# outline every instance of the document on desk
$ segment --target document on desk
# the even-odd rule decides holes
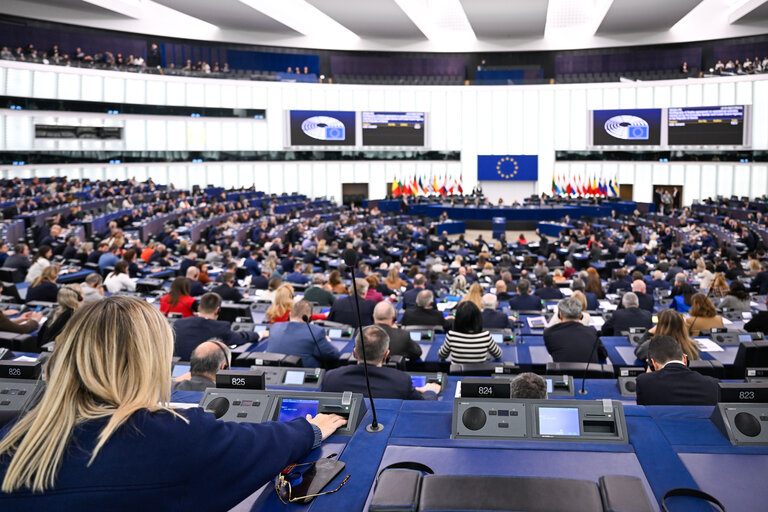
[[[534,329],[543,329],[546,325],[546,320],[544,316],[534,316],[526,318],[529,328]]]
[[[723,317],[722,318],[723,324],[726,325],[731,325],[733,322],[727,318]]]
[[[606,311],[615,311],[618,307],[617,305],[613,304],[609,301],[605,300],[599,300],[599,306],[601,310]]]
[[[694,338],[702,352],[721,352],[725,350],[716,343],[711,340],[707,338]]]
[[[458,304],[458,302],[456,301],[445,301],[447,302],[442,302],[437,304],[437,309],[441,312],[452,309],[452,308]]]
[[[570,297],[574,291],[569,288],[560,288],[561,293],[566,297]]]
[[[596,330],[600,330],[604,324],[605,322],[604,318],[601,316],[591,316],[590,319],[590,325],[596,329]]]

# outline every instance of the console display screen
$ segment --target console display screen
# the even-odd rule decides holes
[[[341,338],[342,336],[342,330],[340,329],[329,329],[328,332],[328,336],[331,338]]]
[[[417,342],[421,341],[422,337],[422,333],[419,331],[410,331],[409,335],[411,340]]]
[[[284,384],[299,385],[304,384],[305,377],[305,373],[302,371],[288,370],[285,374]]]
[[[538,409],[539,429],[540,435],[563,436],[580,436],[579,408],[563,408],[541,407]]]
[[[492,339],[497,343],[499,344],[503,343],[503,335],[499,333],[493,333],[495,334],[491,334]]]
[[[426,376],[422,375],[420,376],[411,376],[412,383],[415,388],[424,387],[426,384]]]
[[[179,377],[189,372],[190,370],[190,365],[186,364],[176,364],[173,369],[172,373],[172,377],[174,378]]]
[[[547,393],[551,394],[553,391],[553,380],[551,379],[546,379],[546,383]]]
[[[282,422],[289,421],[298,418],[303,418],[308,414],[314,417],[317,413],[319,404],[319,400],[299,399],[293,399],[283,398],[281,401],[278,420]]]

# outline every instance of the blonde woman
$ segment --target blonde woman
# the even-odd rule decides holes
[[[83,301],[82,289],[80,284],[71,284],[61,288],[58,292],[57,300],[58,306],[51,317],[42,326],[38,334],[38,346],[41,347],[47,343],[56,339],[63,330],[75,311],[82,305]]]
[[[471,302],[476,305],[481,312],[483,308],[482,303],[482,299],[483,291],[482,286],[478,283],[473,283],[469,288],[469,290],[465,296],[460,300],[460,303],[465,302]]]
[[[293,289],[290,285],[284,284],[279,287],[276,291],[272,306],[269,307],[266,312],[266,317],[270,323],[285,322],[289,321],[290,312],[294,305],[294,298]]]
[[[725,276],[719,272],[715,274],[715,275],[711,285],[709,288],[708,296],[713,297],[722,298],[727,296],[730,292],[730,288],[727,282]]]
[[[37,301],[56,302],[56,298],[58,293],[58,287],[56,284],[59,272],[57,265],[50,265],[42,271],[30,285],[27,290],[26,301]]]
[[[159,509],[228,510],[274,478],[287,464],[301,459],[346,421],[335,415],[320,415],[284,422],[248,423],[222,422],[201,408],[177,410],[169,409],[173,334],[167,320],[151,305],[133,297],[113,296],[78,309],[60,335],[46,370],[47,388],[39,403],[7,430],[0,444],[1,502],[11,499],[10,508],[33,510],[66,510],[70,509],[123,510]]]
[[[658,324],[648,331],[650,334],[671,336],[679,343],[683,351],[687,356],[689,361],[699,359],[699,347],[691,337],[684,318],[682,314],[672,309],[663,309],[658,316]],[[642,361],[646,361],[648,356],[648,348],[650,339],[637,346],[634,351],[638,360]]]

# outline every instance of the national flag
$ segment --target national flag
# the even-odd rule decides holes
[[[435,175],[437,174],[433,175],[433,183],[432,188],[435,194],[440,194],[440,184],[439,186],[437,175]]]
[[[616,179],[615,178],[612,182],[611,186],[614,197],[619,197],[619,186]]]
[[[559,192],[556,181],[556,174],[553,174],[552,183],[552,194],[555,195],[559,195]]]
[[[459,193],[459,194],[463,195],[464,194],[463,185],[463,174],[460,173],[459,180],[457,184],[457,189]]]
[[[391,193],[392,197],[398,197],[402,194],[402,190],[400,186],[399,182],[397,178],[394,178],[393,182],[392,183]]]
[[[447,171],[445,171],[443,179],[442,184],[440,187],[439,192],[441,196],[446,196],[448,191],[447,184],[448,186],[448,178]]]
[[[402,195],[405,196],[410,196],[411,194],[410,180],[407,178],[403,181],[402,188]]]

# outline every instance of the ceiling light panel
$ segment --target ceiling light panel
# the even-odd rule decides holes
[[[398,5],[430,41],[443,41],[450,42],[475,40],[476,36],[461,4],[460,0],[394,0]]]

